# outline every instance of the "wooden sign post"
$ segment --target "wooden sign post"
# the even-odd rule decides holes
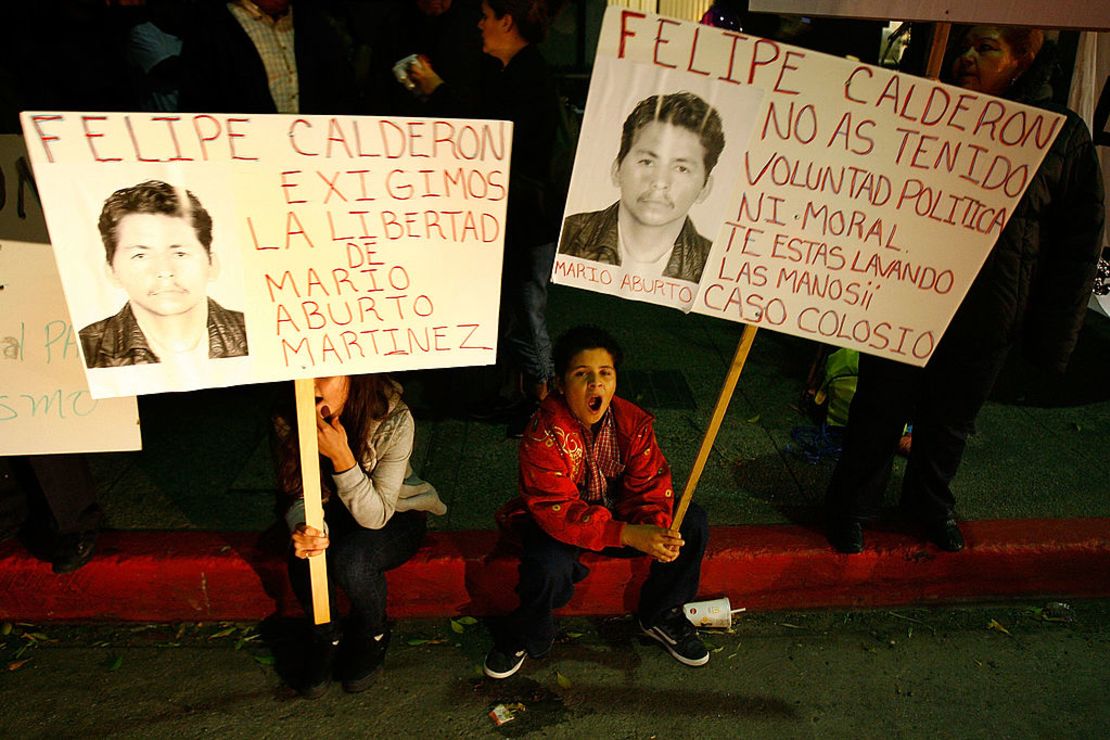
[[[745,325],[738,346],[722,387],[708,427],[704,436],[692,470],[682,494],[672,521],[671,530],[678,532],[712,448],[743,368],[749,354],[758,328],[752,325]]]
[[[296,411],[306,524],[320,531],[324,532],[324,515],[321,495],[319,457],[317,434],[314,379],[295,379]],[[309,558],[314,623],[319,624],[331,622],[327,575],[326,553]]]

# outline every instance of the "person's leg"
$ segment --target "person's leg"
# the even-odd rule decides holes
[[[1005,352],[987,353],[974,357],[950,355],[942,351],[943,345],[925,369],[921,404],[915,412],[913,442],[903,482],[901,504],[905,512],[925,524],[931,536],[942,548],[955,551],[962,548],[962,538],[955,524],[955,499],[950,485],[959,468],[968,437],[975,429],[975,420],[987,398],[1005,359]]]
[[[287,564],[291,587],[308,619],[309,637],[304,667],[296,688],[305,698],[316,698],[323,694],[331,680],[335,656],[342,634],[336,607],[334,579],[328,578],[328,594],[330,607],[331,621],[319,625],[315,624],[309,564],[307,560],[296,557],[290,547],[287,559]]]
[[[684,614],[683,604],[696,598],[700,576],[700,569],[708,539],[708,521],[706,513],[698,504],[691,502],[680,528],[684,544],[677,559],[669,563],[652,562],[649,576],[641,590],[638,609],[638,622],[644,635],[658,642],[678,661],[689,666],[700,666],[708,662],[709,653]]]
[[[696,598],[699,584],[701,565],[707,544],[709,532],[707,513],[696,503],[691,502],[680,528],[684,544],[677,559],[669,563],[652,562],[649,575],[642,588],[639,599],[638,616],[643,624],[649,626],[658,623],[666,613]]]
[[[505,633],[505,642],[508,647],[525,648],[531,657],[542,657],[550,648],[556,634],[553,611],[567,604],[573,596],[575,584],[586,577],[588,569],[578,561],[581,549],[552,538],[531,520],[519,524],[523,550],[519,570],[520,578],[516,589],[520,602],[518,608],[509,616]]]
[[[826,500],[830,537],[837,548],[844,552],[859,552],[862,548],[862,533],[859,523],[876,516],[891,475],[894,456],[902,432],[910,416],[918,390],[921,369],[868,355],[860,355],[857,389],[850,406],[848,422],[844,432],[842,452],[827,489]]]
[[[90,468],[83,455],[75,454],[28,456],[27,461],[33,471],[41,492],[53,516],[56,538],[51,556],[54,571],[58,573],[72,572],[85,564],[93,555],[102,512],[95,500],[95,490]]]
[[[588,574],[588,569],[579,562],[579,548],[560,542],[549,536],[530,519],[517,524],[523,547],[517,589],[520,605],[494,629],[494,645],[486,656],[483,667],[486,676],[496,679],[506,678],[514,674],[522,665],[526,655],[538,658],[544,657],[551,647],[556,634],[553,611],[567,603],[573,595],[574,585]]]
[[[12,465],[13,458],[0,457],[0,542],[15,536],[26,522],[28,511],[26,494]]]
[[[40,487],[55,520],[56,530],[59,535],[78,534],[97,530],[102,516],[101,510],[95,500],[95,490],[90,468],[83,455],[75,454],[29,456],[28,461],[34,471]]]
[[[509,318],[504,336],[505,345],[510,364],[520,371],[522,388],[526,402],[509,420],[509,436],[520,436],[536,404],[546,395],[548,382],[554,375],[551,352],[551,342],[546,323],[547,292],[556,246],[554,242],[526,247],[507,264],[504,295],[507,302],[503,307]]]
[[[383,663],[389,640],[389,631],[386,616],[387,590],[385,573],[407,561],[418,550],[426,531],[426,514],[420,511],[395,512],[383,528],[372,530],[355,526],[345,531],[344,536],[329,549],[329,573],[351,601],[351,618],[344,640],[345,659],[343,688],[352,693],[364,690],[370,686],[375,672]]]
[[[526,252],[524,265],[521,271],[519,287],[520,320],[510,341],[517,355],[524,378],[525,392],[533,394],[540,401],[545,392],[538,389],[555,375],[552,359],[552,346],[546,322],[548,287],[557,244],[552,242],[530,247]]]
[[[421,511],[396,512],[381,529],[375,530],[360,527],[346,528],[341,539],[334,541],[328,551],[329,573],[348,596],[351,604],[352,625],[371,636],[382,635],[386,629],[386,572],[403,564],[418,550],[426,531],[426,515]]]

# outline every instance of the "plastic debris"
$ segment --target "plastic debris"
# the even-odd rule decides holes
[[[496,726],[501,726],[516,719],[516,714],[527,710],[523,703],[514,703],[512,704],[498,704],[491,709],[488,714]]]

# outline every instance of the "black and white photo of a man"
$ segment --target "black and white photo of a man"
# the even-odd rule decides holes
[[[565,220],[558,253],[617,266],[645,277],[659,277],[699,282],[712,242],[698,233],[688,214],[691,207],[707,198],[712,187],[712,172],[726,143],[720,114],[700,97],[687,91],[651,96],[638,102],[624,122],[619,153],[611,168],[611,179],[620,192],[619,200],[603,210],[568,216]]]
[[[99,368],[160,363],[198,367],[209,359],[244,356],[249,353],[243,313],[224,308],[208,296],[208,284],[219,276],[220,263],[212,251],[212,218],[192,192],[154,179],[114,192],[104,203],[98,225],[106,256],[105,273],[110,283],[127,294],[127,301],[118,313],[81,329],[79,333],[87,367]]]

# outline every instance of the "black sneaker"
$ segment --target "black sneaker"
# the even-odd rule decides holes
[[[495,679],[505,679],[516,673],[521,667],[527,655],[525,650],[505,651],[495,646],[487,654],[483,666],[483,673],[488,677]]]
[[[97,535],[97,530],[87,531],[89,532],[60,535],[51,556],[52,568],[53,572],[59,574],[69,573],[78,570],[90,560],[95,551]]]
[[[845,554],[858,554],[862,552],[864,547],[864,537],[862,525],[858,520],[846,519],[838,519],[829,523],[827,533],[828,539],[836,551]]]
[[[964,548],[965,544],[960,528],[954,519],[949,518],[928,527],[929,537],[940,549],[950,552],[959,552]]]
[[[378,672],[383,668],[385,655],[390,639],[390,631],[386,631],[376,636],[358,635],[349,647],[344,673],[343,688],[347,693],[358,693],[366,690],[372,685]]]
[[[323,695],[327,690],[332,678],[333,666],[339,643],[339,639],[318,638],[311,641],[304,671],[298,691],[306,699],[316,699]]]
[[[699,638],[695,629],[686,618],[680,609],[673,609],[663,615],[659,622],[650,627],[638,622],[644,635],[659,642],[677,661],[688,666],[701,666],[709,661],[709,653]]]

